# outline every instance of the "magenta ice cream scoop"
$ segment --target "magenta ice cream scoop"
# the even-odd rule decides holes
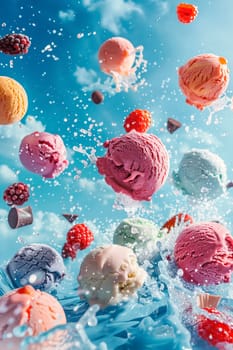
[[[25,168],[32,172],[40,175],[46,178],[53,178],[61,174],[68,165],[66,150],[63,141],[59,135],[56,135],[45,132],[35,132],[24,137],[21,143],[19,151],[19,157],[21,162]]]
[[[167,177],[169,169],[169,157],[166,148],[160,139],[154,135],[145,133],[140,133],[132,130],[131,132],[111,140],[104,143],[104,147],[107,148],[106,156],[97,158],[97,166],[99,173],[105,176],[106,183],[112,187],[115,192],[126,194],[135,200],[145,200],[149,201],[154,193],[159,190],[164,183]]]
[[[176,241],[174,251],[175,260],[178,267],[183,270],[183,278],[188,282],[201,285],[207,285],[223,283],[230,281],[231,273],[233,270],[233,239],[229,231],[221,224],[214,222],[203,222],[205,223],[194,224],[184,229],[179,235]]]

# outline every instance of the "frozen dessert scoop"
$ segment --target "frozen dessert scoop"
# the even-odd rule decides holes
[[[4,76],[0,76],[0,112],[1,110],[0,117],[0,125],[4,125],[11,124],[15,123],[21,120],[24,116],[27,110],[28,106],[28,100],[26,92],[22,86],[15,80],[9,77]]]
[[[59,135],[56,135],[45,132],[35,132],[26,136],[25,136],[21,142],[19,150],[19,157],[21,162],[26,169],[32,172],[40,175],[46,178],[53,178],[61,174],[68,165],[67,154],[63,141]]]
[[[185,153],[179,165],[179,168],[177,172],[173,171],[173,180],[176,187],[182,190],[183,194],[192,196],[197,199],[202,199],[211,200],[216,198],[226,192],[227,174],[226,165],[222,159],[217,155],[213,153],[206,149],[194,149],[190,151]]]
[[[99,247],[91,251],[84,259],[81,265],[78,279],[80,287],[79,288],[79,293],[85,297],[90,305],[97,304],[103,308],[109,305],[113,305],[127,299],[135,293],[143,284],[146,277],[146,272],[138,266],[136,255],[134,253],[130,248],[118,245],[108,245]]]
[[[169,170],[169,157],[166,148],[159,138],[152,134],[141,133],[134,131],[113,139],[104,143],[104,147],[107,148],[106,156],[97,158],[97,166],[99,173],[105,176],[106,183],[112,187],[115,192],[125,194],[131,197],[132,199],[140,201],[145,200],[149,201],[154,193],[159,190],[166,180]]]
[[[229,70],[227,66],[227,60],[223,57],[218,56],[213,54],[201,54],[189,60],[184,66],[180,67],[178,71],[179,79],[179,85],[183,93],[186,97],[186,102],[192,105],[201,110],[210,105],[220,97],[225,91],[228,85],[229,81]]]
[[[49,246],[44,244],[32,244],[24,247],[20,249],[8,263],[6,267],[6,270],[9,276],[14,287],[20,287],[26,285],[30,285],[37,289],[47,291],[53,289],[61,280],[65,274],[65,268],[62,257],[60,255],[56,250]]]
[[[118,73],[122,75],[128,75],[133,64],[135,60],[135,49],[131,42],[125,38],[119,37],[114,37],[105,41],[101,46],[98,53],[98,59],[100,64],[101,70],[107,74],[114,72]]]
[[[151,220],[135,217],[137,218],[127,218],[122,221],[117,227],[114,232],[113,241],[114,244],[117,244],[131,248],[135,252],[140,262],[144,258],[148,258],[151,252],[156,250],[156,244],[161,235],[160,233],[159,227],[154,224]]]
[[[229,282],[231,277],[231,273],[233,270],[233,239],[229,231],[221,224],[214,222],[203,222],[205,223],[194,224],[187,227],[180,233],[175,243],[174,252],[175,261],[178,268],[182,269],[183,273],[182,277],[185,281],[200,285],[209,285]]]
[[[36,290],[31,286],[24,286],[24,287],[11,291],[0,298],[0,339],[1,349],[4,344],[6,349],[20,349],[20,347],[15,347],[17,343],[16,333],[16,327],[25,326],[28,328],[25,333],[25,335],[31,335],[35,336],[59,325],[66,324],[66,317],[62,307],[55,297],[47,293]],[[12,348],[11,345],[11,339],[12,341]]]

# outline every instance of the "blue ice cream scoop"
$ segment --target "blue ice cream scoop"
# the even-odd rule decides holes
[[[226,190],[227,177],[227,173],[226,166],[223,160],[217,155],[213,153],[206,149],[194,149],[190,151],[185,153],[179,165],[179,168],[177,172],[173,171],[173,179],[174,183],[177,188],[182,190],[183,194],[192,196],[197,199],[202,199],[211,200],[216,198],[223,194]]]
[[[65,273],[65,268],[62,257],[60,255],[56,250],[49,246],[44,244],[32,244],[24,247],[20,249],[8,263],[6,267],[6,270],[14,287],[17,288],[28,284],[32,286],[36,289],[39,289],[43,291],[47,291],[55,288],[57,283],[64,277]]]

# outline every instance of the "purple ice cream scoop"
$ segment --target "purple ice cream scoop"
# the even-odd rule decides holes
[[[31,244],[20,249],[8,263],[6,267],[6,270],[14,287],[18,288],[27,285],[32,285],[35,289],[39,289],[43,291],[47,291],[55,288],[57,283],[64,277],[65,273],[65,268],[62,257],[56,250],[49,246],[44,244]]]

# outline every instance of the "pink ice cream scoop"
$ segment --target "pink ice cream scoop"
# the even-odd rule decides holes
[[[68,161],[66,158],[66,149],[64,145],[63,141],[59,135],[56,135],[45,132],[35,132],[24,137],[21,143],[19,150],[19,157],[21,162],[25,168],[32,172],[40,175],[46,178],[53,178],[57,176],[62,173],[64,169],[68,166]]]
[[[133,64],[135,60],[135,49],[131,42],[125,38],[119,37],[113,37],[104,42],[101,46],[98,53],[98,59],[100,64],[101,70],[107,74],[111,74],[112,72],[116,72],[122,75],[128,75]]]
[[[134,131],[131,132],[103,143],[107,150],[106,156],[97,158],[97,166],[99,173],[105,176],[106,183],[112,187],[115,192],[126,194],[135,200],[151,200],[152,195],[163,185],[167,177],[169,169],[169,157],[166,148],[160,139],[154,135],[151,134],[141,133]]]
[[[228,85],[229,81],[229,71],[227,66],[227,62],[225,58],[217,56],[213,54],[203,54],[195,57],[189,60],[184,66],[180,67],[178,71],[179,79],[179,85],[186,98],[186,103],[193,105],[198,109],[203,110],[207,106],[211,105],[215,101],[224,93]]]
[[[50,294],[36,290],[30,286],[24,286],[24,287],[11,291],[0,298],[0,343],[1,345],[4,339],[14,337],[14,328],[21,326],[27,326],[28,330],[25,335],[31,335],[35,336],[52,328],[58,325],[66,324],[66,317],[63,309],[59,302]],[[13,344],[17,343],[17,339],[12,339]]]
[[[174,251],[175,261],[178,267],[183,270],[183,278],[188,282],[200,285],[206,285],[217,284],[230,281],[231,273],[233,270],[233,239],[229,231],[221,224],[214,222],[206,222],[204,223],[194,224],[184,229],[179,235],[176,241]]]

